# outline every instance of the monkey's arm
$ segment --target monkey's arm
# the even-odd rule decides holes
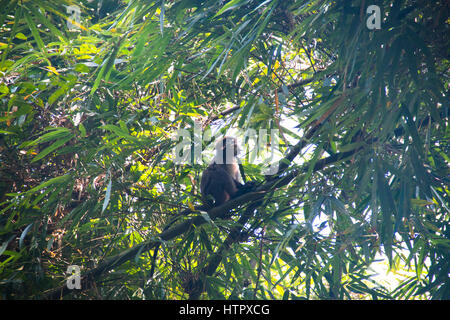
[[[235,180],[238,191],[235,193],[234,197],[238,197],[242,195],[252,191],[256,188],[257,184],[255,181],[248,181],[244,184],[239,183],[241,182],[236,181]]]

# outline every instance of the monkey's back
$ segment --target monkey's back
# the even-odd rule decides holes
[[[210,194],[213,197],[217,206],[227,201],[236,193],[237,189],[235,181],[231,174],[228,172],[231,167],[227,167],[231,165],[211,163],[206,169],[203,173],[201,180],[201,193],[206,200]]]

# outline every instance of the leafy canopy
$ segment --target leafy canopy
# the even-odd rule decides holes
[[[449,7],[447,1],[372,1],[381,8],[381,30],[367,28],[366,1],[195,0],[21,1],[1,0],[0,29],[0,290],[2,298],[51,298],[70,297],[122,299],[246,298],[269,299],[378,299],[449,298],[449,238],[448,59]],[[195,125],[225,134],[229,128],[277,130],[280,160],[280,173],[270,176],[262,175],[263,164],[243,159],[246,178],[258,182],[259,190],[229,203],[228,207],[199,212],[199,175],[204,166],[202,162],[174,164],[175,130],[184,128],[193,138]],[[400,276],[400,283],[385,283],[377,278],[374,262],[385,258],[391,271]],[[81,266],[82,291],[66,290],[67,268],[71,265]]]

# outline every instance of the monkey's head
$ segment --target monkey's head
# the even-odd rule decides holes
[[[236,138],[232,137],[225,136],[225,137],[219,140],[216,144],[216,155],[222,155],[222,159],[224,159],[226,164],[227,163],[231,163],[229,162],[236,157],[239,152],[239,150]]]

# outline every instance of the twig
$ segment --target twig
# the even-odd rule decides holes
[[[256,296],[258,288],[258,284],[261,276],[262,270],[262,264],[263,246],[263,240],[266,227],[264,227],[261,233],[260,246],[259,258],[258,267],[257,279],[256,279],[254,292],[253,295],[253,299],[256,299]]]

